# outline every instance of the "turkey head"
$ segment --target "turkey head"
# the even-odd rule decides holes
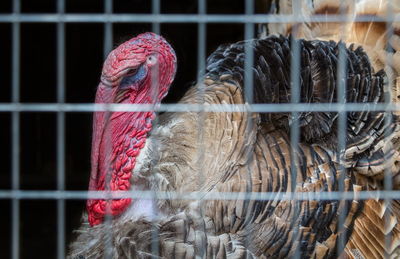
[[[110,53],[105,62],[102,70],[101,81],[96,92],[96,103],[147,104],[158,104],[166,94],[174,78],[176,67],[176,56],[174,51],[165,39],[153,33],[144,33],[122,44]],[[89,190],[101,190],[120,191],[131,190],[130,178],[136,163],[136,159],[145,144],[147,133],[151,130],[155,112],[151,110],[142,112],[119,112],[100,111],[94,113],[91,162],[92,166],[89,186]],[[88,200],[87,205],[89,223],[93,226],[102,222],[106,213],[115,216],[120,215],[129,205],[132,199],[125,198],[113,200],[93,199]]]

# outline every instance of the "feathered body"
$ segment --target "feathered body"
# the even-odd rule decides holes
[[[279,34],[288,35],[292,32],[300,38],[311,40],[320,39],[327,40],[344,41],[349,45],[362,46],[366,53],[372,65],[376,71],[384,69],[388,77],[388,99],[396,103],[399,101],[400,52],[396,52],[400,49],[400,28],[399,23],[391,19],[398,19],[400,12],[400,1],[378,0],[342,1],[323,0],[302,0],[299,4],[296,14],[306,18],[311,15],[342,15],[347,18],[344,22],[321,22],[293,24],[269,24],[264,27],[264,37],[268,34]],[[383,258],[387,256],[395,258],[400,257],[400,226],[399,222],[400,204],[399,200],[392,200],[389,204],[383,200],[366,200],[362,210],[355,221],[353,233],[346,248],[347,256],[351,258]],[[383,176],[384,166],[379,173],[360,174],[354,173],[355,182],[367,190],[384,190]],[[386,164],[387,171],[392,179],[392,187],[395,191],[400,189],[398,164],[399,159],[399,149],[396,144],[393,157],[392,164]],[[278,1],[269,2],[270,12],[278,14],[289,14],[293,13],[292,1]],[[357,18],[369,18],[369,21],[357,21]],[[383,148],[394,148],[390,144],[389,146]],[[398,111],[393,112],[398,115]]]
[[[288,131],[290,114],[280,113],[246,113],[243,81],[244,75],[245,41],[218,48],[208,59],[206,76],[186,93],[180,103],[199,104],[242,104],[242,108],[231,112],[213,112],[201,113],[191,112],[162,114],[150,132],[145,145],[141,151],[131,177],[132,190],[139,189],[183,193],[200,191],[208,194],[198,200],[171,199],[167,200],[159,199],[153,206],[154,211],[150,215],[138,204],[145,201],[135,200],[123,214],[113,219],[111,228],[106,224],[100,224],[90,227],[86,220],[78,231],[77,240],[71,244],[70,258],[103,258],[104,246],[108,241],[111,245],[111,255],[115,258],[141,258],[150,257],[154,243],[151,238],[157,237],[158,255],[164,258],[193,258],[197,256],[209,258],[287,258],[297,252],[304,258],[332,258],[337,256],[337,247],[339,240],[346,242],[352,230],[355,219],[361,208],[361,202],[357,200],[357,194],[363,187],[356,184],[353,177],[354,173],[366,175],[382,173],[387,164],[391,164],[399,130],[396,123],[389,127],[390,138],[384,138],[385,121],[384,113],[368,111],[349,113],[347,118],[348,126],[346,134],[348,146],[343,152],[346,162],[339,161],[336,144],[337,114],[329,112],[301,113],[300,120],[302,141],[293,155],[297,162],[295,166],[296,179],[292,179],[291,157],[293,152]],[[248,42],[254,50],[254,98],[256,103],[288,103],[290,99],[290,39],[283,37],[269,37]],[[301,101],[312,103],[329,103],[337,99],[336,65],[339,45],[333,42],[300,40],[301,66]],[[345,101],[378,103],[383,101],[385,76],[383,72],[374,73],[366,55],[360,48],[347,50],[349,67],[345,78],[349,86]],[[344,191],[352,191],[354,200],[318,199],[318,191],[339,191],[339,180],[343,180]],[[274,192],[274,197],[266,200],[246,200],[243,193]],[[237,194],[231,199],[213,199],[213,195],[223,196],[223,192]],[[289,199],[293,190],[304,194],[300,200]],[[338,228],[338,215],[343,215],[344,227]],[[317,196],[309,200],[309,192]]]

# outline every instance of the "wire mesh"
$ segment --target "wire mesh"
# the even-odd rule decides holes
[[[151,23],[153,32],[162,34],[162,23],[193,23],[198,25],[198,43],[197,56],[198,82],[203,77],[206,64],[207,23],[239,23],[245,26],[244,40],[254,39],[255,33],[254,28],[257,23],[343,22],[348,19],[348,15],[315,15],[306,17],[298,15],[295,11],[299,9],[298,1],[293,2],[293,14],[268,15],[254,14],[254,1],[245,0],[245,14],[229,15],[207,14],[207,0],[198,0],[198,13],[189,15],[181,14],[161,14],[161,0],[152,0],[151,14],[113,14],[113,0],[104,0],[105,10],[103,14],[65,14],[65,0],[57,0],[57,14],[20,14],[21,5],[20,0],[13,0],[13,14],[0,14],[0,23],[12,23],[12,103],[0,103],[0,112],[12,112],[11,130],[12,134],[12,190],[0,190],[0,199],[12,199],[12,259],[20,258],[20,199],[55,199],[57,203],[57,258],[64,258],[66,249],[65,238],[65,201],[70,199],[109,198],[177,199],[230,200],[242,199],[247,200],[304,200],[316,199],[321,200],[343,200],[355,198],[353,193],[343,192],[343,178],[339,183],[339,192],[296,193],[296,156],[297,148],[300,138],[298,119],[299,112],[334,111],[339,113],[338,153],[345,148],[346,113],[350,111],[359,111],[370,110],[390,112],[400,110],[400,105],[387,101],[381,104],[355,103],[344,103],[346,87],[343,79],[346,67],[344,47],[339,53],[338,72],[338,103],[325,104],[311,103],[300,103],[300,56],[298,43],[293,37],[291,42],[293,59],[291,66],[291,104],[253,104],[253,80],[252,65],[254,61],[253,49],[247,44],[245,50],[245,94],[247,103],[240,105],[161,104],[154,108],[153,105],[121,104],[65,103],[65,23],[104,23],[104,58],[108,55],[113,46],[113,23]],[[185,193],[136,191],[128,192],[65,191],[65,113],[105,111],[149,111],[154,110],[158,112],[248,112],[290,112],[292,123],[290,128],[292,149],[291,164],[292,194],[263,193],[209,193],[197,192]],[[20,27],[20,23],[57,23],[57,103],[20,103]],[[34,191],[20,190],[20,112],[53,112],[57,114],[57,191]],[[386,199],[388,203],[393,199],[400,199],[400,193],[392,190],[392,179],[387,171],[385,177],[385,190],[378,192],[361,192],[357,194],[360,200],[375,198]],[[354,19],[360,22],[376,21],[387,22],[400,21],[398,17],[389,16],[385,18],[365,15]],[[152,242],[153,255],[159,254],[158,242]],[[393,34],[393,30],[389,30],[388,39]],[[201,118],[199,126],[200,129],[204,122]],[[205,153],[202,148],[198,153]],[[343,246],[337,248],[343,251]],[[111,224],[110,218],[106,223]],[[386,246],[390,245],[386,239]],[[291,33],[296,34],[295,30]]]

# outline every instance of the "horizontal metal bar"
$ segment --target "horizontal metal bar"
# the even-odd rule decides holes
[[[400,199],[400,191],[371,191],[349,192],[298,192],[294,193],[288,192],[284,193],[280,192],[192,192],[181,193],[177,192],[149,191],[117,191],[113,192],[107,191],[58,191],[60,190],[48,191],[6,190],[0,190],[0,199],[43,199],[58,200],[62,199],[67,200],[76,199],[74,200],[87,199],[115,199],[128,198],[159,199],[195,200],[199,199],[208,200],[291,200],[295,199],[300,200],[350,200],[355,198],[360,200],[371,199]]]
[[[127,112],[151,111],[168,112],[278,112],[334,112],[357,111],[400,111],[400,104],[394,103],[387,104],[383,103],[376,104],[370,103],[347,103],[343,104],[337,103],[292,103],[270,104],[184,104],[161,104],[156,106],[149,104],[104,104],[82,103],[0,103],[0,112],[88,112],[102,111]]]
[[[242,15],[238,14],[227,15],[215,14],[52,14],[44,13],[42,14],[4,14],[0,15],[0,23],[26,22],[45,23],[56,23],[60,22],[71,23],[152,23],[237,23],[286,23],[309,22],[334,22],[349,21],[348,15],[323,15],[303,16],[289,15],[245,14]],[[378,17],[369,15],[355,17],[353,21],[364,22],[372,21],[377,22],[384,22],[389,20],[382,17]],[[394,17],[391,21],[400,21],[400,17]]]

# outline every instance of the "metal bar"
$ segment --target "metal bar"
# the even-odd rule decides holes
[[[290,88],[291,104],[300,102],[300,42],[296,39],[298,31],[297,26],[292,26],[291,45],[291,53],[290,76],[291,87]],[[299,112],[291,112],[290,137],[290,142],[291,148],[290,161],[291,165],[290,169],[291,179],[291,191],[296,197],[297,175],[298,161],[297,156],[300,137],[299,118]],[[292,13],[296,15],[296,16],[300,16],[300,12],[301,8],[299,0],[292,0]],[[292,241],[293,242],[301,243],[300,237],[299,226],[294,226],[295,230],[294,233],[298,233],[297,239]],[[293,258],[300,258],[300,244],[296,248]],[[295,212],[299,211],[299,202],[295,200]]]
[[[346,104],[347,74],[347,52],[345,44],[339,44],[339,51],[337,67],[337,81],[337,102],[344,105]],[[339,155],[339,161],[344,161],[344,154],[343,152],[346,148],[346,140],[347,118],[347,111],[338,111],[338,144],[337,151]],[[346,245],[345,240],[345,236],[342,232],[344,228],[345,218],[346,212],[349,208],[347,202],[343,200],[339,204],[343,201],[342,212],[338,214],[338,220],[337,233],[339,234],[337,244],[337,254],[340,255],[342,254],[344,250]],[[338,180],[338,192],[344,192],[344,183],[346,176],[346,169],[341,162],[338,167],[340,174]],[[345,41],[346,39],[344,34],[346,23],[348,18],[345,14],[343,20],[341,24],[341,40]],[[340,0],[340,14],[343,15],[344,13],[344,1]]]
[[[207,33],[206,23],[202,22],[198,22],[198,47],[197,58],[198,80],[199,82],[204,74],[206,65],[206,45],[207,39],[206,37]],[[205,15],[206,13],[206,0],[198,0],[198,9],[199,15]]]
[[[20,25],[19,21],[14,21],[12,27],[12,47],[13,45],[12,54],[12,101],[14,104],[18,104],[20,100]],[[17,111],[12,111],[12,127],[11,125],[12,143],[11,151],[12,155],[12,190],[14,191],[19,190],[20,186],[20,113]],[[12,259],[18,259],[20,256],[20,203],[18,199],[12,197],[12,207],[11,246]],[[15,0],[13,3],[13,15],[18,16],[21,8],[20,4],[20,0]]]
[[[252,104],[254,101],[254,77],[253,73],[254,61],[254,24],[246,21],[244,31],[245,46],[244,79],[244,91],[245,103]],[[245,14],[250,16],[254,14],[254,0],[245,0]],[[252,130],[255,122],[253,120],[250,111],[245,118],[246,122],[246,129]],[[247,181],[251,182],[252,176],[252,170],[246,165]],[[248,152],[246,161],[250,161],[255,159],[253,152]],[[249,247],[250,241],[249,243],[248,234],[243,241],[244,243],[244,247]],[[244,232],[250,232],[250,224],[246,224],[245,227]],[[245,143],[248,141],[249,135],[245,134]],[[246,195],[251,194],[251,192],[246,192]],[[247,214],[246,218],[250,216]]]
[[[206,39],[207,27],[206,23],[200,22],[197,25],[197,72],[197,86],[199,90],[198,93],[200,103],[204,103],[205,91],[205,87],[203,79],[205,73],[206,63]],[[204,185],[205,181],[204,170],[205,172],[204,161],[205,157],[204,132],[205,113],[201,111],[198,113],[197,126],[197,130],[198,128],[196,139],[199,146],[196,152],[197,161],[196,162],[196,167],[198,168],[197,181],[197,188],[202,189]],[[198,0],[198,14],[202,15],[206,14],[206,0]],[[199,247],[200,252],[199,250],[198,254],[203,255],[207,254],[204,247]],[[205,228],[201,229],[205,232],[206,230]],[[203,213],[203,210],[200,210],[200,213]]]
[[[156,199],[163,200],[169,199],[186,200],[218,200],[262,200],[266,201],[271,200],[291,200],[294,198],[298,200],[354,200],[354,192],[307,192],[297,192],[295,196],[289,193],[265,192],[255,192],[251,193],[235,192],[179,192],[147,191],[133,190],[135,191],[117,191],[113,192],[103,191],[62,191],[54,190],[50,191],[40,190],[36,191],[18,190],[0,190],[0,199],[14,199],[21,200],[44,199],[49,200],[66,199],[70,200],[103,199],[109,198],[113,199],[130,198],[152,199],[156,193]],[[383,199],[387,198],[394,199],[400,199],[400,191],[363,191],[357,192],[357,199],[361,200],[372,199]]]
[[[200,99],[200,103],[204,103],[204,98],[205,86],[203,82],[203,78],[205,73],[206,65],[206,37],[207,29],[205,23],[198,23],[198,33],[197,40],[198,44],[197,53],[197,85],[199,90],[198,94]],[[205,180],[204,175],[204,156],[205,152],[204,141],[204,127],[205,115],[203,111],[199,111],[197,123],[197,128],[199,129],[197,133],[197,141],[200,145],[197,151],[197,159],[196,163],[199,171],[197,181],[198,188],[200,189],[204,183]],[[198,0],[198,14],[206,14],[206,0]]]
[[[392,8],[392,0],[388,0],[388,3],[386,13],[387,13],[386,18],[387,19],[386,28],[387,33],[386,36],[386,49],[392,48],[390,41],[394,34],[392,23],[393,25],[394,14]],[[392,68],[393,66],[393,56],[389,53],[391,52],[387,50],[385,60],[385,71],[389,78],[388,83],[388,89],[394,89],[393,82],[395,82],[396,78],[392,78],[395,73]],[[390,168],[385,168],[384,173],[384,179],[383,179],[385,191],[392,191],[393,187],[393,176]],[[393,232],[390,232],[385,235],[384,244],[384,251],[385,249],[384,258],[391,258],[389,253],[393,236]],[[388,125],[392,125],[392,117],[390,113],[386,111],[385,123]],[[385,221],[385,230],[390,221],[390,213],[384,213]],[[392,199],[388,198],[385,198],[385,204],[389,209],[392,204]],[[390,103],[391,99],[389,94],[385,94],[385,103]],[[384,133],[386,138],[390,135],[389,128],[387,127]]]
[[[104,34],[103,43],[104,41],[103,54],[103,55],[105,59],[108,55],[108,53],[112,50],[113,38],[113,22],[108,19],[109,18],[113,16],[112,11],[113,7],[113,3],[112,0],[104,0],[105,10],[105,16],[108,17],[106,23],[105,21],[104,30]]]
[[[152,0],[152,15],[159,16],[160,14],[161,7],[160,6],[160,0]],[[156,20],[152,21],[152,31],[157,34],[160,34],[160,21],[159,23],[157,18]]]
[[[345,47],[341,47],[339,51],[339,56],[337,82],[338,82],[337,87],[338,91],[337,94],[339,101],[342,97],[344,102],[346,88],[344,80],[340,80],[345,77],[346,61],[346,54],[344,48]],[[343,156],[343,152],[346,147],[346,135],[345,133],[347,125],[347,111],[340,111],[338,119],[338,147],[337,151],[340,156]],[[344,182],[346,174],[344,166],[340,163],[338,167],[341,173],[338,182],[338,188],[339,192],[344,192]],[[344,235],[339,235],[339,241],[337,247],[337,251],[341,253],[344,249],[344,245],[343,241],[344,239]],[[338,222],[339,228],[338,232],[340,233],[342,228],[345,221],[345,213],[340,213]],[[342,157],[339,161],[343,161]]]
[[[62,21],[57,24],[57,103],[65,103],[65,25]],[[57,189],[61,191],[65,190],[65,114],[62,110],[57,113]],[[59,199],[57,202],[57,258],[60,259],[65,258],[65,200]],[[57,5],[57,10],[59,14],[63,14],[65,11],[65,0],[58,0]]]
[[[108,259],[112,259],[112,239],[113,235],[112,228],[112,220],[110,204],[108,201],[106,204],[106,214],[104,218],[104,223],[107,227],[107,237],[104,242],[104,258]],[[113,24],[111,21],[107,21],[104,25],[103,46],[103,56],[105,60],[112,49],[113,39]],[[108,18],[113,16],[112,12],[113,8],[113,0],[104,0],[104,13]],[[111,179],[111,173],[107,171],[106,178],[106,183],[105,188],[107,195],[106,200],[109,200],[109,196],[110,190],[109,184]],[[111,136],[106,136],[106,149],[111,149]]]
[[[382,103],[375,104],[371,103],[348,103],[344,104],[336,103],[304,103],[282,104],[269,104],[265,103],[261,104],[184,104],[177,103],[173,104],[161,104],[155,107],[150,104],[105,104],[83,103],[66,103],[62,104],[52,103],[0,103],[0,112],[56,112],[60,111],[67,112],[84,112],[107,111],[125,111],[130,112],[144,111],[171,112],[198,112],[202,111],[207,112],[290,112],[338,112],[361,111],[369,110],[372,111],[400,111],[400,104],[392,103],[388,104]]]
[[[57,190],[65,190],[65,116],[64,112],[60,112],[57,117],[57,170],[58,174],[57,181]],[[57,228],[57,258],[62,259],[60,258],[65,258],[65,200],[57,200],[57,223],[58,221]]]
[[[155,258],[159,256],[159,232],[155,224],[153,224],[152,227],[152,233],[151,240],[152,238],[151,247],[152,254]],[[159,69],[159,65],[158,62],[152,74],[151,85],[152,83],[152,92],[153,100],[156,100],[159,90],[158,80],[160,72]],[[152,0],[152,15],[160,15],[161,6],[160,5],[160,0]],[[152,22],[152,31],[157,34],[160,34],[161,30],[160,25],[160,23],[156,20]],[[155,199],[156,199],[154,194],[151,199],[152,203],[156,205]],[[156,150],[158,149],[153,149]]]
[[[251,22],[246,22],[245,27],[245,34],[244,36],[246,41],[245,48],[245,57],[244,72],[245,70],[244,79],[244,85],[245,99],[247,103],[253,103],[253,82],[254,80],[253,75],[254,53],[253,45],[254,31],[254,24],[250,23]],[[254,12],[254,1],[245,0],[245,9],[246,15],[251,16]]]
[[[153,22],[162,23],[237,23],[279,23],[320,22],[339,22],[343,21],[343,16],[339,15],[331,15],[327,16],[323,15],[314,15],[307,17],[297,17],[293,15],[262,15],[258,14],[248,15],[247,14],[243,15],[238,14],[232,15],[223,15],[209,14],[205,15],[187,14],[133,14],[114,14],[110,15],[104,14],[67,14],[63,15],[43,13],[44,14],[23,14],[19,15],[7,14],[0,15],[0,23],[30,22],[33,23],[56,23],[60,22],[71,23],[155,23]],[[379,22],[385,22],[386,19],[369,15],[356,17],[354,21],[361,22],[368,22],[372,21]],[[393,21],[400,21],[400,17],[395,17]]]
[[[291,99],[291,104],[298,104],[300,101],[300,54],[300,44],[296,37],[297,31],[295,27],[292,32],[291,45],[291,52],[292,52],[290,72],[291,82],[291,93],[290,91]],[[295,188],[297,175],[296,166],[297,163],[295,153],[297,152],[297,148],[299,141],[299,131],[298,112],[294,111],[292,114],[292,118],[290,128],[291,137],[292,153],[291,158],[292,190],[290,191],[294,192]],[[293,9],[298,8],[298,1],[293,1]]]

